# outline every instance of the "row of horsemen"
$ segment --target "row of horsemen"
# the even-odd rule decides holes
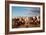
[[[35,24],[34,25],[40,24],[40,16],[35,17],[37,16],[33,17],[18,17],[20,18],[16,17],[14,18],[13,21],[13,25],[17,26],[26,25],[24,26],[28,25],[33,24],[31,25]]]

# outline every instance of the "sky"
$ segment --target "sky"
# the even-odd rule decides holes
[[[24,7],[16,6],[12,6],[12,17],[16,17],[23,16],[23,17],[28,16],[26,17],[38,16],[40,15],[40,8],[38,7]]]

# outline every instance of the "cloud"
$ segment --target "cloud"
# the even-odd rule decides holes
[[[36,16],[40,15],[40,9],[38,8],[31,8],[33,9],[28,9],[27,15],[30,16]]]

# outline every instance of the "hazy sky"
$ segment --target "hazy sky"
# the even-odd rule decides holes
[[[38,7],[21,7],[17,6],[19,7],[15,6],[12,6],[12,13],[13,17],[16,16],[29,16],[27,17],[38,16],[40,13],[40,8]]]

